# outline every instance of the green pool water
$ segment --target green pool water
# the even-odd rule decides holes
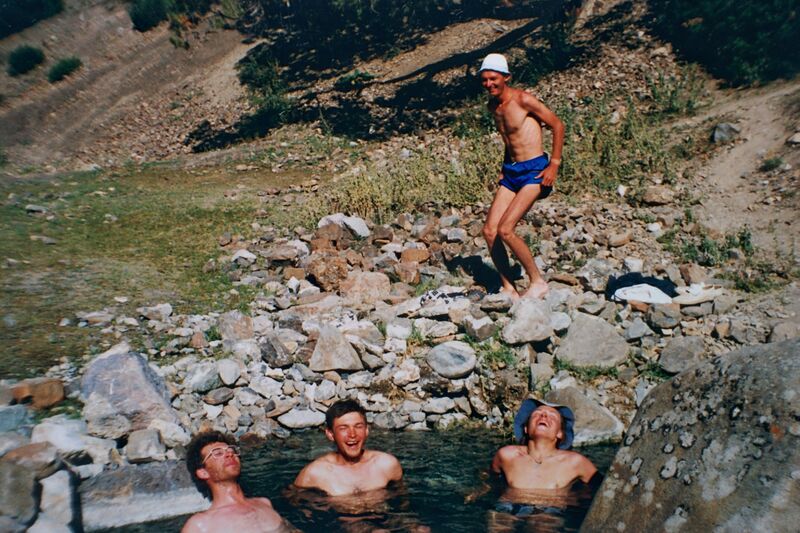
[[[297,493],[287,489],[301,468],[312,459],[332,449],[321,431],[302,432],[282,441],[276,440],[243,450],[241,483],[247,495],[269,497],[280,514],[304,532],[363,532],[381,529],[391,531],[413,531],[415,524],[427,526],[434,532],[533,531],[577,531],[591,503],[591,495],[587,488],[575,490],[568,506],[555,513],[536,513],[526,518],[516,518],[507,513],[498,513],[495,509],[502,492],[502,482],[495,482],[488,493],[467,504],[464,497],[482,484],[480,473],[485,472],[495,452],[500,446],[511,443],[510,436],[483,429],[440,432],[394,432],[371,430],[368,447],[389,452],[397,456],[404,469],[404,486],[389,491],[376,502],[332,501],[313,493]],[[188,516],[170,520],[138,525],[116,530],[130,533],[179,531]],[[616,446],[594,446],[578,450],[590,458],[601,472],[606,472],[616,450]]]

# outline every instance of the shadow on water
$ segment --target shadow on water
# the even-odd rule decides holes
[[[392,432],[373,430],[370,434],[370,447],[392,453],[398,457],[404,469],[404,482],[372,501],[362,498],[331,499],[312,494],[297,495],[288,489],[300,469],[314,458],[332,449],[321,432],[311,431],[293,435],[284,441],[274,440],[244,451],[241,483],[247,495],[269,497],[278,512],[296,527],[305,532],[332,532],[372,531],[378,526],[390,531],[413,531],[416,524],[428,526],[433,532],[483,532],[489,529],[490,521],[503,531],[577,531],[589,507],[591,496],[585,487],[572,493],[566,506],[556,511],[541,504],[527,516],[521,518],[495,509],[502,490],[501,484],[496,484],[488,494],[468,503],[464,499],[483,483],[481,478],[497,449],[509,441],[500,431],[459,429],[445,432]],[[182,517],[171,520],[127,527],[115,530],[129,533],[178,531],[188,517]],[[593,446],[580,449],[603,472],[607,471],[617,446]]]

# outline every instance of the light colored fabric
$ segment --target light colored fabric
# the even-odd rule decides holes
[[[614,299],[618,301],[637,301],[645,303],[660,304],[665,304],[672,303],[672,298],[656,287],[646,284],[638,284],[633,286],[623,287],[615,291],[614,295]]]
[[[479,70],[479,73],[485,70],[492,70],[506,75],[510,74],[508,64],[506,59],[502,54],[492,53],[486,56],[483,61]]]

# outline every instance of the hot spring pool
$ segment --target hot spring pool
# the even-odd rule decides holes
[[[495,451],[501,446],[512,442],[510,436],[487,430],[456,430],[444,432],[390,432],[372,429],[368,441],[368,447],[389,452],[397,456],[404,469],[404,489],[387,491],[386,496],[370,501],[346,499],[333,501],[308,493],[297,494],[286,490],[297,474],[310,460],[332,449],[321,430],[296,434],[285,440],[272,440],[261,446],[243,449],[241,483],[247,496],[264,496],[270,498],[277,511],[296,527],[306,532],[366,532],[381,528],[387,531],[411,531],[415,523],[427,526],[434,532],[535,531],[577,531],[589,507],[590,495],[587,490],[573,492],[565,509],[558,514],[537,513],[527,518],[515,518],[507,513],[498,513],[494,510],[502,491],[502,484],[495,484],[490,492],[469,503],[465,503],[465,496],[481,485],[480,473],[487,469]],[[188,516],[116,529],[130,533],[179,531]],[[617,446],[595,446],[578,450],[590,458],[601,472],[605,472],[613,459]]]

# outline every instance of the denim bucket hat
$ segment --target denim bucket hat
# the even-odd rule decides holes
[[[522,443],[525,441],[525,428],[530,417],[535,410],[543,405],[549,406],[558,410],[564,421],[564,437],[558,445],[558,448],[565,450],[571,449],[574,437],[574,427],[575,417],[573,411],[567,406],[549,403],[539,400],[528,398],[522,402],[513,422],[514,435],[517,442]]]

